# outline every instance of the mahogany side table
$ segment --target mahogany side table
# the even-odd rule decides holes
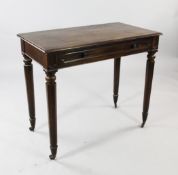
[[[117,106],[120,71],[120,67],[121,57],[144,52],[148,52],[147,59],[145,83],[142,118],[143,120],[141,127],[144,127],[148,114],[152,82],[155,59],[155,54],[158,49],[159,37],[161,33],[137,27],[121,23],[111,23],[107,24],[104,24],[69,28],[35,32],[19,34],[18,35],[21,41],[21,49],[24,60],[24,68],[26,84],[30,121],[31,126],[29,130],[34,131],[36,121],[35,114],[34,86],[33,81],[33,73],[32,60],[34,60],[42,66],[46,74],[46,88],[48,112],[49,127],[50,145],[51,152],[50,159],[55,159],[57,151],[57,116],[56,85],[56,78],[55,73],[60,69],[78,65],[100,61],[114,58],[114,76],[113,99],[116,108]]]

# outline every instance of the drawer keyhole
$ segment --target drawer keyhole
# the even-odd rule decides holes
[[[138,48],[138,44],[136,43],[135,43],[131,45],[132,50],[133,49]]]
[[[85,53],[83,51],[81,54],[80,52],[80,57],[83,58],[85,57]]]

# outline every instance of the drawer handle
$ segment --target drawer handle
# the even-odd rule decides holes
[[[77,59],[70,59],[72,60],[61,59],[61,61],[65,64],[74,62],[83,60],[80,58]]]
[[[72,52],[65,55],[67,56],[71,55],[75,55],[75,54],[79,56],[81,58],[85,57],[86,56],[86,52],[84,51],[79,51],[77,52]]]
[[[84,58],[86,56],[86,52],[84,51],[81,51],[77,52],[72,52],[65,55],[67,56],[71,56],[68,58],[64,58],[60,60],[64,63],[68,63],[78,61],[82,59],[80,58]],[[79,58],[72,58],[72,55],[77,56],[75,55],[79,55],[77,57]]]

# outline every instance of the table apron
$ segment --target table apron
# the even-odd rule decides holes
[[[56,63],[57,67],[62,68],[78,65],[82,64],[95,62],[108,59],[124,56],[140,53],[145,52],[152,49],[153,47],[153,42],[153,38],[145,38],[143,39],[139,39],[131,41],[116,43],[111,45],[105,46],[95,47],[83,49],[78,50],[80,49],[73,50],[70,52],[57,53],[55,56],[56,58]],[[155,47],[157,47],[157,45],[154,46]]]

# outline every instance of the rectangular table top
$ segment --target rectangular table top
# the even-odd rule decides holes
[[[110,23],[106,24],[103,24],[87,26],[76,27],[60,29],[49,30],[18,34],[19,37],[42,51],[45,53],[49,53],[63,50],[79,48],[83,47],[103,44],[107,44],[115,42],[124,41],[131,39],[135,39],[153,36],[157,36],[161,34],[161,33],[133,26],[121,23]]]

